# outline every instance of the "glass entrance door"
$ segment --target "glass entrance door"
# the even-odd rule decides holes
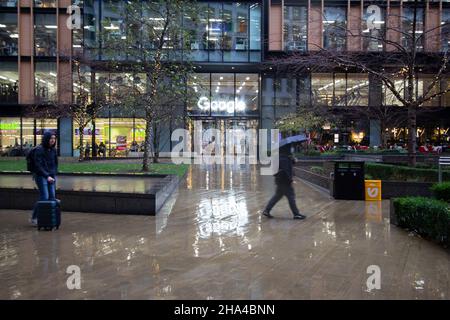
[[[208,136],[207,131],[209,129],[216,129],[220,130],[221,155],[225,155],[226,151],[227,141],[226,130],[234,129],[235,130],[240,130],[244,133],[249,129],[258,129],[258,119],[223,119],[217,118],[215,119],[191,119],[194,121],[201,121],[202,127],[202,146],[203,150],[211,143],[215,141],[214,137]],[[194,139],[194,125],[189,125],[190,130],[191,138]],[[191,147],[191,151],[194,151],[194,146],[192,143]],[[248,146],[245,151],[245,153],[248,153]]]

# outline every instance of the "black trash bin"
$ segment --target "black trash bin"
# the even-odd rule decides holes
[[[365,200],[365,184],[364,161],[335,161],[334,174],[333,196],[335,199],[350,200]]]

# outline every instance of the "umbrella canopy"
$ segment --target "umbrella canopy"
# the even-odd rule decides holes
[[[294,143],[298,143],[302,142],[307,141],[307,139],[306,135],[298,135],[294,136],[291,136],[281,140],[279,145],[280,147],[289,145]]]

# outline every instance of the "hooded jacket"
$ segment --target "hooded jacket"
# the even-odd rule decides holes
[[[50,139],[53,134],[49,132],[45,132],[43,137],[41,145],[38,146],[35,153],[35,158],[36,174],[45,178],[51,177],[55,178],[58,169],[58,165],[57,152],[55,147],[50,147]]]

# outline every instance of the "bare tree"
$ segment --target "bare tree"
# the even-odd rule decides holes
[[[95,66],[95,62],[87,60],[80,56],[65,56],[73,67],[73,73],[61,75],[62,80],[61,83],[73,85],[73,95],[70,103],[63,103],[58,96],[44,103],[37,97],[37,102],[29,107],[28,113],[34,117],[43,119],[52,118],[70,117],[74,122],[78,130],[79,140],[78,144],[79,156],[79,161],[84,160],[84,130],[97,116],[100,111],[110,102],[105,99],[104,87],[98,86],[91,79],[91,71]]]
[[[411,166],[416,164],[416,145],[417,117],[419,113],[426,111],[424,105],[450,91],[446,84],[442,89],[440,84],[446,81],[448,74],[448,52],[424,52],[424,43],[435,41],[439,34],[438,30],[444,30],[448,23],[440,24],[436,27],[423,30],[420,23],[419,13],[423,5],[423,1],[414,0],[408,4],[411,11],[411,16],[389,13],[386,17],[387,25],[376,32],[364,32],[362,26],[358,30],[345,26],[335,24],[332,28],[336,39],[341,38],[341,42],[354,38],[375,43],[386,51],[376,52],[346,51],[339,47],[331,48],[325,48],[318,45],[306,54],[297,52],[270,62],[271,67],[288,68],[294,72],[328,72],[332,71],[362,73],[370,75],[373,80],[377,81],[395,98],[397,106],[389,105],[371,106],[367,109],[352,109],[352,112],[362,113],[381,120],[383,127],[394,120],[403,120],[407,123],[408,131],[408,151]],[[419,84],[419,74],[431,75],[431,80],[421,88]],[[394,20],[409,23],[410,28],[406,29],[391,22]]]
[[[118,10],[122,18],[120,28],[111,21],[105,21],[106,30],[102,37],[101,53],[114,58],[110,66],[115,70],[124,70],[133,74],[145,73],[145,87],[141,90],[127,90],[128,98],[123,98],[123,105],[131,109],[143,111],[146,124],[142,171],[149,171],[149,157],[153,152],[153,159],[157,162],[158,155],[159,139],[162,123],[174,115],[173,108],[182,108],[186,102],[186,79],[194,68],[189,62],[189,57],[186,53],[185,46],[189,41],[189,35],[183,27],[182,23],[184,15],[195,16],[196,1],[188,0],[174,0],[168,1],[155,0],[151,1],[128,1]]]

